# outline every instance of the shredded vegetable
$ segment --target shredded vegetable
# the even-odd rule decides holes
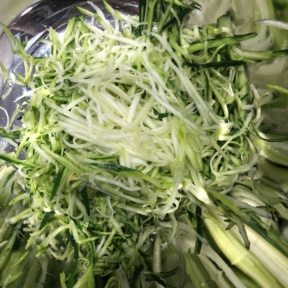
[[[189,23],[194,11],[200,11],[202,6],[195,2],[150,0],[139,2],[139,17],[122,15],[105,2],[105,6],[114,18],[113,25],[95,4],[91,3],[91,11],[78,7],[82,15],[70,19],[64,33],[59,33],[49,27],[49,37],[41,41],[50,49],[43,57],[33,57],[25,52],[25,47],[4,27],[15,53],[23,59],[25,75],[15,75],[15,81],[27,87],[30,96],[20,97],[22,127],[2,127],[0,136],[14,143],[14,151],[1,153],[1,188],[0,287],[43,287],[287,287],[288,247],[277,218],[287,218],[287,192],[274,189],[265,195],[269,188],[264,185],[260,188],[257,164],[265,149],[260,149],[259,128],[263,119],[261,110],[270,100],[249,80],[248,65],[287,56],[287,50],[253,52],[241,48],[241,42],[256,37],[257,33],[234,34],[231,16],[224,15],[214,24],[199,26]]]

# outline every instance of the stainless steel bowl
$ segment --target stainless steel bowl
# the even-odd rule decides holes
[[[28,41],[26,51],[33,56],[40,56],[44,54],[48,51],[49,47],[39,40],[48,36],[48,28],[51,27],[60,32],[64,30],[68,19],[79,14],[75,6],[81,6],[87,9],[92,8],[87,1],[79,0],[42,0],[29,6],[10,23],[9,27],[14,35],[21,41]],[[7,81],[5,82],[0,83],[0,95],[5,94],[9,89],[9,85],[13,85],[9,97],[0,100],[0,107],[6,108],[7,114],[0,110],[0,126],[6,126],[7,118],[12,116],[18,104],[17,100],[25,91],[25,87]],[[0,61],[3,62],[9,71],[14,71],[20,74],[24,74],[24,67],[21,59],[13,55],[7,37],[3,34],[0,39]],[[113,8],[127,15],[135,15],[138,11],[138,0],[125,1],[115,0],[110,0],[109,3]],[[287,121],[282,119],[287,115],[287,110],[281,109],[281,117],[273,120],[281,129],[287,130],[282,127],[287,127]],[[102,9],[109,20],[113,21],[112,15],[105,11],[102,0],[93,0],[92,2]],[[287,68],[287,59],[286,62],[282,63],[276,81],[281,80],[281,82],[286,81],[284,76],[279,73]],[[0,136],[0,151],[2,146],[4,150],[8,151],[13,148],[4,140]],[[222,13],[224,13],[219,5],[219,11],[215,11],[212,18],[209,18],[211,21]],[[240,31],[247,29],[247,23],[240,23],[244,19],[240,18],[239,22]],[[21,121],[16,118],[12,125],[21,125]],[[195,18],[191,21],[202,21],[199,15],[195,15]],[[53,282],[54,277],[52,270],[50,275],[46,276]],[[208,7],[205,13],[211,13]],[[254,23],[248,23],[249,28]]]

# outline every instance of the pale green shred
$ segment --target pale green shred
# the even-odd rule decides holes
[[[287,287],[288,249],[287,241],[283,237],[276,219],[287,212],[287,192],[274,190],[270,196],[265,194],[269,187],[257,188],[259,178],[256,165],[260,158],[259,145],[262,140],[255,141],[262,120],[261,107],[270,99],[258,93],[247,72],[247,63],[285,56],[287,51],[252,52],[241,49],[241,41],[255,37],[255,33],[234,36],[230,17],[225,15],[215,24],[201,26],[189,25],[184,15],[201,8],[195,1],[185,5],[182,1],[153,1],[140,1],[140,18],[125,16],[105,3],[107,10],[115,17],[113,26],[97,6],[90,2],[93,12],[79,8],[83,16],[70,18],[64,34],[49,28],[49,38],[42,41],[50,47],[50,54],[37,59],[22,53],[24,49],[6,28],[13,48],[22,57],[27,73],[16,78],[30,89],[30,97],[23,109],[22,127],[16,129],[19,141],[14,152],[0,154],[1,172],[1,216],[5,214],[6,224],[0,226],[0,269],[2,264],[13,268],[15,272],[0,271],[0,287],[32,287],[36,282],[41,287],[123,287],[181,287],[212,287]],[[8,126],[0,130],[0,136],[14,139]],[[20,270],[30,264],[29,279]],[[14,239],[19,234],[25,240],[16,245]],[[17,159],[24,150],[25,160]]]

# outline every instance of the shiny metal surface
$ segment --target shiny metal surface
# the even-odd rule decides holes
[[[38,2],[38,0],[1,0],[0,3],[0,20],[1,22],[6,24],[7,25],[24,10],[29,6],[36,2]]]
[[[112,16],[106,11],[102,0],[85,1],[81,0],[43,0],[30,6],[11,22],[9,26],[14,33],[18,31],[21,32],[21,37],[31,37],[43,32],[49,27],[59,30],[66,24],[68,19],[72,17],[80,14],[76,7],[79,6],[92,10],[92,8],[89,2],[93,3],[103,10],[104,14],[112,21]],[[135,15],[138,11],[138,1],[134,0],[126,1],[112,0],[107,2],[114,8],[128,15]]]

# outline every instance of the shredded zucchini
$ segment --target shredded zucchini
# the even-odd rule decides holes
[[[202,8],[197,2],[142,0],[139,4],[139,17],[125,16],[114,10],[105,2],[106,8],[116,20],[111,24],[97,6],[91,3],[91,11],[78,7],[82,15],[70,19],[64,33],[59,33],[49,27],[49,38],[42,39],[50,51],[41,58],[27,55],[22,44],[5,28],[14,50],[23,60],[26,75],[16,75],[17,81],[29,88],[29,98],[22,96],[21,127],[5,127],[0,129],[0,136],[15,141],[15,151],[0,154],[1,172],[1,217],[7,220],[0,233],[0,287],[31,287],[37,283],[40,287],[181,287],[219,287],[287,287],[288,246],[275,217],[287,213],[287,194],[280,199],[276,194],[262,196],[268,188],[258,189],[254,183],[258,182],[257,166],[260,156],[258,129],[262,121],[261,108],[270,98],[262,96],[250,79],[247,67],[251,64],[286,56],[287,50],[252,52],[241,48],[242,41],[256,37],[257,33],[234,34],[231,17],[224,15],[214,24],[196,26],[187,19]],[[269,253],[274,255],[273,262],[279,266],[269,265]],[[18,235],[24,235],[19,244],[15,244]],[[29,272],[21,273],[23,267]],[[25,159],[20,157],[24,151]]]

